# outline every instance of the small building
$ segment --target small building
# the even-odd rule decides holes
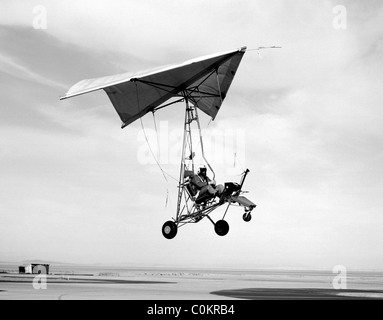
[[[33,264],[28,264],[21,266],[19,266],[19,273],[22,274],[49,274],[49,264],[35,264],[31,263]]]

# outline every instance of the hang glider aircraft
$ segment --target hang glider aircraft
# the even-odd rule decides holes
[[[206,188],[196,185],[194,181],[197,176],[194,160],[194,146],[192,142],[192,128],[197,128],[199,134],[202,157],[214,175],[210,185],[215,186],[215,176],[214,171],[205,156],[198,111],[202,111],[214,120],[218,113],[226,96],[247,48],[243,47],[239,49],[206,56],[191,60],[182,63],[135,73],[128,73],[100,78],[80,81],[71,88],[61,100],[104,89],[121,120],[123,128],[150,112],[156,112],[161,109],[178,102],[185,102],[185,110],[184,133],[178,185],[177,207],[175,218],[165,223],[162,228],[162,232],[165,238],[170,239],[175,237],[179,228],[190,223],[196,223],[206,217],[212,222],[218,235],[223,236],[229,232],[229,224],[224,220],[230,206],[236,205],[244,208],[243,220],[247,222],[251,220],[251,212],[257,205],[242,195],[242,188],[249,170],[245,170],[239,183],[227,182],[222,189],[213,194],[206,192]],[[222,219],[214,222],[210,216],[212,212],[223,205],[227,206]]]

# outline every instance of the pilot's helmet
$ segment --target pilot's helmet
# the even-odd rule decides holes
[[[201,166],[198,171],[198,174],[206,174],[207,170],[207,168],[205,166]]]

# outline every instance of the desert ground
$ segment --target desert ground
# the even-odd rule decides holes
[[[215,300],[256,299],[383,299],[383,273],[375,272],[348,272],[346,281],[340,289],[335,290],[333,284],[336,274],[327,271],[287,270],[213,270],[165,268],[132,268],[89,266],[51,266],[48,275],[18,274],[17,267],[8,265],[0,269],[0,300],[150,300]]]

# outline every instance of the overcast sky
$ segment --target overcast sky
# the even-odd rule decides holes
[[[1,0],[0,8],[0,261],[38,259],[76,263],[128,264],[138,266],[225,267],[246,268],[323,268],[331,270],[336,265],[343,265],[350,269],[383,269],[383,169],[383,108],[383,5],[380,0],[358,1],[256,0],[179,1],[162,0],[118,1],[20,1]],[[105,92],[97,92],[63,101],[58,100],[73,84],[83,79],[141,70],[179,62],[205,55],[246,46],[250,49],[273,44],[283,49],[246,52],[222,109],[213,123],[203,114],[202,123],[207,135],[218,137],[215,143],[216,150],[209,148],[219,182],[237,180],[244,167],[251,169],[245,187],[249,198],[258,205],[250,223],[242,222],[242,209],[232,208],[227,217],[231,228],[227,237],[219,238],[208,220],[182,228],[174,241],[165,240],[161,233],[162,224],[175,215],[176,183],[170,179],[166,182],[157,166],[143,162],[142,155],[145,145],[139,120],[121,131],[119,118]],[[156,114],[157,126],[170,134],[169,145],[177,146],[181,139],[178,135],[183,124],[183,105],[176,105]],[[232,132],[234,142],[223,157],[219,157],[219,137]],[[171,175],[178,176],[179,163],[170,161],[163,166]],[[152,115],[143,118],[149,134],[154,132]]]

